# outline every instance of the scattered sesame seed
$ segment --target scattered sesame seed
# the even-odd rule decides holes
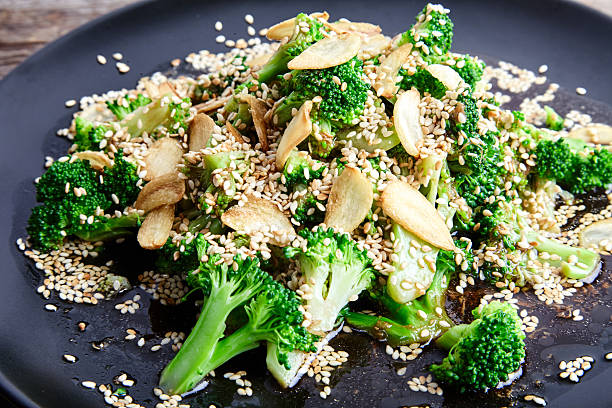
[[[64,354],[63,357],[64,360],[70,363],[75,363],[77,360],[78,359],[74,356],[69,354]]]
[[[224,43],[226,39],[224,35],[218,35],[215,39],[216,42],[219,43]]]
[[[71,107],[75,106],[77,102],[75,101],[77,100],[72,99],[65,101],[65,106],[69,108],[70,107]]]
[[[115,53],[113,53],[112,56],[115,60],[119,61],[123,59],[123,55],[121,53],[117,52]]]
[[[547,72],[548,70],[548,66],[545,64],[541,65],[538,69],[538,72],[541,74],[543,74]]]
[[[246,23],[249,24],[249,25],[254,23],[254,17],[250,14],[246,14],[244,18]]]
[[[126,64],[122,62],[117,62],[116,65],[116,67],[121,74],[126,73],[130,71],[130,67]]]
[[[217,21],[214,26],[215,30],[217,31],[221,31],[223,28],[223,23],[221,21]]]
[[[55,312],[56,310],[57,312],[57,307],[55,305],[51,304],[46,304],[45,307],[46,310]]]
[[[97,384],[95,382],[91,381],[84,381],[80,383],[82,384],[81,385],[86,388],[92,389],[96,388]]]
[[[97,62],[101,65],[105,65],[107,63],[107,59],[102,55],[98,54],[96,58]]]
[[[577,87],[576,89],[576,93],[579,95],[586,95],[587,91],[585,88],[581,87]]]

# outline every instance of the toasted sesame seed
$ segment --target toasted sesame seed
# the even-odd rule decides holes
[[[244,17],[245,22],[250,25],[254,23],[254,17],[250,14],[246,14]]]
[[[96,58],[97,62],[101,65],[105,65],[107,63],[107,59],[102,55],[98,54]]]
[[[214,26],[215,30],[217,31],[221,31],[223,28],[223,23],[221,21],[217,21]]]
[[[117,52],[116,52],[112,54],[112,56],[115,60],[119,61],[123,59],[123,55],[121,53]]]
[[[69,108],[70,107],[71,107],[75,106],[77,102],[75,101],[77,100],[72,99],[65,101],[65,106]]]
[[[576,93],[579,95],[586,95],[587,91],[585,88],[581,87],[577,87],[576,89]]]

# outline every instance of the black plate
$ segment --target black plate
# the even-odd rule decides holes
[[[32,180],[42,172],[43,156],[64,154],[67,143],[54,135],[56,129],[67,126],[73,111],[62,106],[66,100],[110,89],[131,88],[139,76],[168,68],[168,61],[197,49],[224,50],[215,41],[214,21],[223,20],[227,38],[246,37],[245,13],[254,14],[258,29],[303,11],[328,10],[333,16],[379,23],[388,34],[402,31],[412,24],[414,15],[423,7],[425,1],[335,1],[310,0],[304,10],[288,1],[246,1],[241,3],[224,1],[158,1],[132,6],[88,24],[39,51],[0,82],[0,186],[2,282],[0,286],[0,386],[9,398],[24,407],[95,407],[105,405],[97,391],[85,390],[78,385],[84,379],[107,383],[123,369],[139,380],[130,393],[150,407],[156,405],[151,390],[164,363],[172,355],[167,352],[152,353],[123,342],[126,327],[134,327],[153,338],[160,335],[158,316],[167,312],[147,300],[137,316],[120,316],[112,307],[124,297],[96,308],[66,304],[51,299],[60,309],[53,314],[42,309],[45,302],[33,292],[41,278],[15,247],[15,239],[25,235],[24,226],[34,201]],[[610,79],[612,20],[589,9],[565,2],[540,0],[486,1],[446,1],[456,26],[454,50],[495,57],[534,70],[542,63],[550,65],[549,79],[570,90],[582,85],[599,104],[567,94],[567,100],[597,112],[596,119],[610,121],[612,86]],[[611,348],[609,279],[602,278],[595,285],[601,296],[586,294],[581,304],[587,314],[587,305],[594,307],[590,317],[578,324],[554,319],[550,310],[530,346],[527,374],[513,389],[512,398],[532,392],[545,396],[551,407],[612,407],[610,363],[603,360],[603,352]],[[445,400],[407,390],[406,381],[411,374],[421,374],[425,363],[441,357],[435,350],[410,367],[406,377],[395,376],[391,360],[366,336],[340,337],[337,345],[352,350],[350,363],[334,378],[335,388],[326,403],[335,406],[379,406],[390,407],[426,403],[432,406],[506,406],[512,403],[503,396],[490,394],[486,397],[447,395]],[[234,388],[220,381],[197,399],[206,407],[212,402],[227,406],[319,406],[323,404],[311,380],[303,380],[299,388],[283,394],[263,369],[251,368],[248,377],[253,381],[256,396],[252,399],[238,398]],[[555,381],[557,360],[589,353],[598,361],[578,386]],[[130,74],[119,76],[111,63],[101,67],[94,60],[98,53],[108,56],[117,51],[122,52],[131,68]],[[115,335],[104,352],[94,352],[89,342]],[[262,367],[261,352],[232,364],[237,368],[249,358]],[[64,363],[61,356],[67,352],[79,356],[77,364]],[[78,332],[75,325],[82,319],[92,324],[85,333]],[[177,326],[170,317],[168,326]]]

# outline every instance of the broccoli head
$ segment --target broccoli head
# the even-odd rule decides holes
[[[197,251],[197,248],[202,245],[205,238],[201,233],[197,235],[175,242],[169,237],[167,241],[157,252],[157,259],[155,265],[158,271],[166,273],[170,272],[179,273],[189,273],[198,268],[200,262]]]
[[[324,38],[323,34],[325,29],[324,25],[317,19],[302,13],[295,17],[295,25],[293,35],[286,43],[282,44],[276,52],[261,69],[257,73],[257,79],[262,83],[267,83],[277,78],[277,76],[288,72],[287,64],[295,57],[302,53],[307,47]],[[308,27],[306,30],[302,27]]]
[[[421,49],[424,57],[431,55],[442,55],[447,53],[451,47],[453,36],[453,24],[448,14],[449,10],[440,5],[436,5],[429,3],[425,7],[416,17],[416,22],[409,30],[402,34],[398,44],[399,45],[410,43]]]
[[[101,150],[100,144],[105,138],[105,134],[109,131],[113,132],[113,128],[109,125],[96,125],[79,116],[75,120],[75,129],[74,142],[77,146],[77,151],[85,151],[89,150],[96,151]]]
[[[358,249],[357,245],[348,234],[337,233],[331,228],[327,229],[316,227],[313,231],[306,229],[301,230],[298,234],[307,241],[305,248],[285,247],[285,255],[289,258],[296,258],[305,281],[312,291],[312,297],[307,300],[308,310],[312,317],[312,324],[310,328],[314,331],[325,332],[333,329],[342,309],[352,300],[371,285],[373,278],[373,271],[370,266],[371,262],[365,251]]]
[[[521,320],[512,305],[495,301],[472,311],[475,319],[472,323],[458,325],[451,328],[436,341],[437,345],[444,349],[449,350],[449,354],[441,363],[430,366],[431,371],[439,381],[458,387],[462,392],[469,390],[484,391],[495,387],[509,379],[509,375],[519,369],[525,358],[525,335],[521,329]]]
[[[120,100],[106,101],[106,104],[108,108],[115,116],[119,121],[123,120],[125,117],[139,108],[147,105],[153,101],[149,98],[141,94],[139,94],[133,99],[131,99],[126,96]]]
[[[100,172],[92,168],[88,161],[72,157],[68,160],[56,161],[40,178],[36,185],[37,200],[43,204],[34,208],[29,220],[27,230],[34,248],[45,250],[58,247],[65,236],[76,235],[85,240],[95,240],[125,235],[134,227],[138,226],[140,221],[137,215],[116,217],[103,216],[104,211],[122,210],[134,202],[140,190],[137,185],[138,178],[136,166],[124,159],[121,151],[115,155],[114,164],[111,168],[105,168]]]
[[[423,95],[424,93],[428,93],[436,99],[441,99],[445,96],[447,89],[445,85],[431,74],[427,69],[420,67],[416,69],[414,74],[410,75],[407,70],[401,68],[398,74],[402,76],[402,80],[398,84],[401,89],[408,90],[414,87]]]

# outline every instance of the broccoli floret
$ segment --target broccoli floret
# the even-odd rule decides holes
[[[365,330],[378,339],[386,339],[392,346],[416,343],[425,343],[438,336],[452,326],[453,322],[448,316],[445,309],[446,293],[449,284],[456,272],[455,253],[451,251],[440,250],[436,259],[436,270],[431,283],[424,295],[406,303],[399,303],[392,299],[386,292],[386,288],[371,292],[371,296],[381,304],[389,312],[389,317],[378,316],[346,311],[345,315],[347,323],[358,329]],[[467,243],[463,241],[455,241],[455,245],[459,250],[467,248]]]
[[[295,220],[302,225],[316,225],[322,222],[326,214],[319,208],[319,204],[325,206],[325,202],[322,202],[316,198],[310,189],[305,185],[299,184],[294,187],[294,193],[299,193],[299,198],[296,200],[298,204],[296,208],[292,213]]]
[[[138,179],[136,166],[126,161],[120,151],[115,156],[113,168],[106,168],[101,172],[94,170],[87,161],[74,158],[64,161],[56,161],[40,178],[36,185],[37,199],[42,205],[34,208],[28,222],[27,230],[34,248],[46,250],[58,247],[65,236],[76,235],[85,240],[95,240],[123,236],[134,227],[138,226],[140,221],[137,216],[110,217],[101,215],[100,211],[121,210],[134,202],[140,190],[136,184]]]
[[[449,10],[440,5],[427,4],[423,10],[416,16],[416,22],[409,30],[402,34],[398,44],[400,46],[409,42],[416,46],[419,42],[423,44],[420,48],[424,57],[431,55],[442,55],[447,53],[451,47],[453,36],[453,24],[448,14]]]
[[[473,57],[469,55],[455,54],[450,54],[437,57],[433,56],[428,57],[427,61],[431,64],[440,64],[449,66],[458,73],[465,83],[469,85],[473,90],[476,84],[482,77],[486,63],[476,57]]]
[[[455,110],[456,114],[454,120],[447,122],[450,130],[457,135],[459,135],[461,131],[466,139],[467,138],[478,137],[478,123],[481,117],[481,112],[477,105],[475,98],[466,92],[458,96],[457,101],[457,106]]]
[[[77,151],[85,151],[89,150],[96,151],[101,150],[100,144],[105,138],[106,131],[113,131],[112,127],[108,125],[95,125],[79,116],[75,120],[75,129],[74,142],[77,146]]]
[[[293,188],[296,184],[301,184],[305,185],[309,184],[312,180],[321,178],[326,167],[324,163],[317,160],[313,160],[306,152],[296,151],[292,151],[286,162],[283,170],[284,182],[285,186],[289,189]]]
[[[337,130],[354,125],[363,111],[370,86],[364,81],[363,63],[355,57],[346,63],[326,69],[302,70],[292,71],[291,76],[285,87],[286,97],[275,110],[275,124],[281,125],[292,119],[292,109],[298,109],[306,101],[319,96],[321,100],[310,113],[313,121],[313,137],[309,138],[307,143],[312,154],[326,158],[335,146],[334,137]]]
[[[431,371],[439,381],[458,387],[463,392],[469,390],[484,391],[508,380],[510,374],[518,370],[525,359],[525,335],[521,329],[522,322],[514,308],[509,304],[496,301],[472,311],[475,319],[472,323],[458,325],[451,328],[437,340],[436,344],[444,349],[449,350],[449,354],[441,363],[430,366]]]
[[[200,262],[197,251],[198,246],[203,245],[204,237],[201,233],[193,237],[183,239],[175,243],[170,236],[164,245],[157,252],[157,259],[155,265],[158,271],[166,273],[170,272],[179,273],[189,273],[198,268]]]
[[[573,193],[584,193],[598,187],[606,187],[612,183],[612,153],[604,148],[595,149],[589,147],[582,141],[561,138],[556,140],[539,140],[535,152],[537,157],[536,161],[535,172],[540,178],[556,181],[558,185]]]
[[[483,204],[488,197],[502,194],[505,190],[505,184],[508,172],[504,166],[500,165],[504,160],[504,146],[500,143],[497,133],[489,132],[485,135],[481,136],[478,142],[474,141],[465,145],[460,152],[463,159],[461,163],[455,156],[447,162],[455,179],[455,185],[458,193],[470,207],[475,208]]]
[[[445,96],[447,89],[443,83],[432,75],[427,69],[419,67],[413,75],[410,75],[405,69],[401,68],[398,74],[402,76],[402,80],[398,84],[401,89],[408,90],[414,87],[423,95],[426,92],[437,99],[441,99]]]
[[[214,213],[219,216],[233,203],[236,192],[236,184],[235,173],[242,175],[247,171],[249,164],[243,151],[228,151],[204,155],[202,159],[203,167],[197,167],[187,166],[185,170],[191,178],[199,178],[204,194],[201,196],[199,204],[202,211],[206,214]],[[214,205],[210,204],[214,201]]]
[[[112,297],[120,293],[131,289],[132,287],[128,279],[124,276],[118,275],[111,273],[107,273],[103,280],[99,283],[98,290],[106,295],[106,297]]]
[[[287,43],[281,45],[276,52],[257,74],[257,79],[262,83],[267,83],[277,78],[277,76],[288,72],[287,64],[295,57],[300,54],[307,48],[314,43],[324,38],[324,25],[316,19],[312,18],[305,14],[301,13],[295,17],[295,28],[292,36]],[[304,23],[308,28],[308,30],[302,30]]]
[[[546,127],[552,130],[559,131],[563,129],[564,125],[564,118],[555,111],[550,106],[543,106],[546,113],[546,119],[545,121]]]
[[[348,234],[336,233],[331,229],[317,228],[313,231],[304,228],[298,234],[308,242],[304,250],[300,248],[286,247],[284,251],[287,258],[296,258],[306,282],[312,290],[312,296],[307,302],[309,312],[312,316],[312,330],[325,332],[333,329],[341,311],[348,303],[352,299],[370,286],[374,275],[370,266],[372,261],[367,257],[366,251],[359,250]]]
[[[198,248],[198,256],[206,261],[201,262],[198,270],[186,276],[189,286],[204,291],[205,298],[201,313],[195,326],[178,353],[162,372],[159,386],[168,393],[180,394],[190,390],[208,373],[239,354],[257,347],[262,342],[274,343],[277,347],[277,358],[280,363],[289,366],[287,353],[295,350],[314,351],[317,338],[301,326],[303,316],[300,310],[300,301],[296,294],[272,279],[270,275],[260,269],[258,259],[237,257],[233,261],[233,266],[225,263],[219,254],[207,254],[208,245],[202,243]],[[246,324],[231,333],[226,333],[226,323],[229,315],[238,311],[247,315]]]
[[[124,97],[121,101],[119,99],[114,101],[106,101],[107,106],[119,121],[123,120],[125,117],[139,108],[147,105],[153,101],[151,99],[139,93],[134,99],[128,99],[128,97]]]

